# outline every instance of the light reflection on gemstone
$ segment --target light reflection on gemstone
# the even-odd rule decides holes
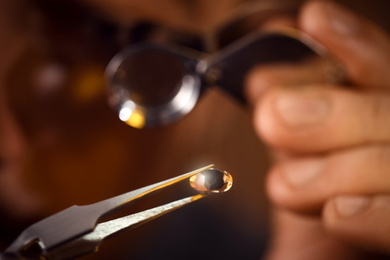
[[[193,176],[189,179],[191,187],[198,191],[203,192],[209,192],[216,193],[225,192],[229,190],[232,186],[233,180],[231,174],[226,171],[214,168],[212,168],[201,172]]]

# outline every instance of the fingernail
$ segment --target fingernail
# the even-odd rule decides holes
[[[326,12],[329,18],[330,25],[334,31],[342,35],[349,35],[356,34],[359,30],[360,26],[358,18],[352,13],[348,11],[344,8],[340,6],[330,2],[327,2],[326,6],[324,11]]]
[[[340,196],[342,197],[337,197],[335,200],[336,209],[340,216],[345,217],[351,217],[363,212],[368,206],[370,201],[371,200],[367,197],[363,196]]]
[[[318,123],[325,118],[328,113],[329,109],[329,103],[324,97],[312,95],[293,94],[291,93],[280,96],[276,102],[276,109],[281,118],[288,126],[293,127],[302,127],[312,125]]]
[[[283,174],[287,182],[293,186],[298,187],[309,183],[317,177],[322,171],[325,165],[325,161],[321,159],[312,159],[308,160],[300,161],[288,163],[283,169]]]

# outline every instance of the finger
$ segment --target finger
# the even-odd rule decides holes
[[[365,87],[390,88],[390,74],[387,72],[390,65],[390,40],[386,33],[371,22],[348,11],[344,8],[331,1],[309,1],[302,9],[299,19],[299,27],[321,43],[346,67],[347,73],[353,82]]]
[[[323,218],[326,228],[332,235],[344,241],[356,246],[370,250],[390,254],[390,194],[370,197],[362,196],[339,196],[329,201],[324,209]],[[380,258],[371,258],[375,260]]]
[[[298,87],[302,85],[307,85],[313,83],[325,83],[328,81],[329,71],[331,66],[330,61],[320,58],[314,58],[304,62],[291,64],[292,63],[282,63],[258,66],[251,70],[246,77],[245,88],[245,94],[250,105],[254,105],[262,96],[266,90],[273,86],[289,86]]]
[[[312,213],[319,212],[327,200],[340,194],[362,194],[367,195],[385,193],[390,191],[390,155],[390,145],[368,146],[335,152],[329,155],[305,157],[293,159],[280,163],[273,168],[270,173],[267,180],[267,191],[272,201],[281,206],[296,211],[307,213]]]
[[[339,88],[331,88],[312,85],[299,88],[273,88],[266,92],[261,101],[257,103],[254,109],[254,120],[255,129],[265,142],[274,147],[297,153],[319,152],[362,144],[376,142],[390,141],[390,101],[390,96],[375,94],[365,94]]]
[[[362,257],[361,252],[357,252],[339,241],[329,236],[322,226],[321,219],[299,215],[279,208],[274,208],[272,214],[273,225],[272,228],[272,235],[269,248],[266,255],[265,259],[270,260],[278,260],[282,259],[297,260],[310,260],[314,259],[319,260],[321,259],[326,260],[330,259],[334,260],[355,259],[364,259],[356,257],[358,256]]]

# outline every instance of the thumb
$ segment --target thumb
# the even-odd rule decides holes
[[[299,27],[318,41],[328,48],[329,52],[345,66],[348,77],[354,83],[362,87],[379,88],[390,88],[390,74],[387,72],[390,65],[390,40],[384,31],[369,21],[350,12],[343,7],[331,1],[310,1],[303,6],[299,19]]]

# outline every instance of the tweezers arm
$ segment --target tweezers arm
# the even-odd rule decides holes
[[[47,258],[52,259],[69,259],[82,256],[97,251],[99,246],[103,240],[118,233],[138,226],[161,216],[172,211],[188,204],[204,197],[208,195],[208,193],[202,193],[175,201],[170,203],[140,212],[127,216],[104,222],[98,224],[94,231],[67,243],[51,251]]]
[[[69,244],[88,234],[93,232],[99,221],[115,212],[145,196],[153,194],[154,192],[191,177],[193,175],[213,167],[213,164],[191,172],[154,184],[102,201],[92,204],[84,206],[73,206],[36,223],[25,229],[13,243],[7,248],[2,257],[6,259],[23,259],[26,253],[30,254],[33,248],[34,254],[45,256],[49,256],[51,252],[61,248],[65,245]],[[74,251],[69,248],[69,257]],[[165,214],[169,210],[160,210],[165,213],[159,215]],[[72,254],[72,259],[76,256]],[[62,260],[67,258],[58,258]],[[97,244],[92,247],[96,248]]]
[[[82,206],[73,206],[34,224],[22,232],[18,238],[8,247],[4,253],[3,258],[17,257],[20,256],[20,250],[27,244],[35,242],[39,245],[44,255],[50,254],[51,251],[63,244],[69,242],[93,231],[97,223],[102,219],[107,216],[137,200],[156,191],[188,178],[200,172],[213,167],[213,164],[191,172],[157,183],[105,200],[93,204]]]

